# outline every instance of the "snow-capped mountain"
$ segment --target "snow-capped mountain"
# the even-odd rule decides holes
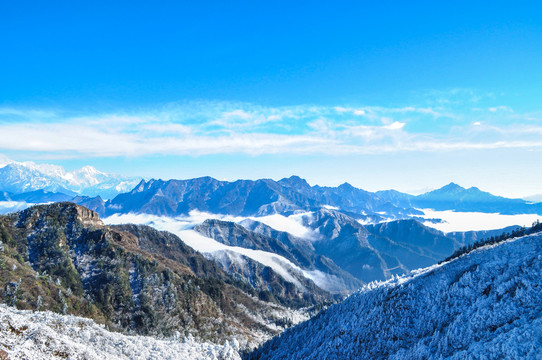
[[[4,191],[15,194],[23,193],[38,190],[61,193],[73,196],[77,194],[89,196],[95,196],[99,195],[104,198],[111,198],[120,193],[128,191],[131,189],[139,182],[140,178],[131,178],[118,175],[107,174],[98,170],[91,166],[85,166],[80,169],[69,172],[62,167],[57,165],[43,164],[37,164],[33,162],[16,162],[4,157],[0,159],[0,191]]]
[[[41,172],[34,168],[25,166],[21,163],[10,163],[0,169],[0,190],[15,194],[23,193],[38,190],[43,190],[51,192],[57,192],[64,193],[68,195],[75,193],[67,189],[64,185],[67,185],[67,182],[61,179],[55,179],[48,175]]]
[[[370,284],[341,303],[331,307],[310,320],[286,331],[249,355],[248,359],[422,359],[436,358],[459,359],[540,359],[540,335],[542,331],[542,279],[542,233],[511,239],[495,245],[487,245],[451,261],[384,282]]]

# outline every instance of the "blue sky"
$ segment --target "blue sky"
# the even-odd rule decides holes
[[[224,179],[271,177],[276,178],[297,174],[314,183],[336,185],[346,181],[369,190],[391,188],[409,191],[438,187],[452,180],[466,186],[475,185],[498,194],[520,196],[542,192],[538,162],[542,148],[542,6],[534,2],[475,2],[457,1],[450,5],[436,2],[256,2],[94,2],[80,5],[69,2],[21,2],[0,4],[0,85],[0,152],[14,159],[56,163],[72,168],[90,164],[105,171],[149,177],[180,178],[209,175]]]

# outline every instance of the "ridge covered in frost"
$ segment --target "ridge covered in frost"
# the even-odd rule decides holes
[[[499,244],[485,246],[444,264],[437,265],[380,283],[369,284],[340,304],[334,305],[314,318],[288,330],[280,336],[273,339],[248,356],[249,359],[366,359],[416,359],[439,358],[461,359],[470,358],[512,358],[533,359],[539,356],[542,326],[542,279],[542,232],[505,241]]]
[[[113,360],[128,359],[138,360],[151,359],[183,359],[206,360],[241,360],[238,354],[239,344],[234,340],[223,345],[217,345],[207,342],[201,343],[196,341],[191,337],[181,339],[177,336],[166,339],[158,339],[146,336],[129,336],[109,331],[102,325],[97,324],[92,320],[74,316],[62,315],[47,311],[39,312],[18,310],[0,303],[0,356],[4,355],[13,360],[20,359],[40,359],[44,360],[64,358],[96,360],[107,359]]]

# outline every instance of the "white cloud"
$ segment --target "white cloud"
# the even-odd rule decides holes
[[[441,219],[445,222],[440,223],[424,222],[425,225],[444,232],[463,231],[473,231],[486,230],[501,229],[505,227],[516,225],[523,226],[530,226],[535,221],[541,217],[536,214],[506,215],[495,213],[461,212],[447,211],[438,211],[427,209],[421,209],[426,214],[421,217],[428,219]]]
[[[390,130],[399,130],[403,128],[405,124],[405,123],[400,122],[396,121],[388,125],[385,125],[384,128]]]
[[[187,135],[192,133],[192,129],[188,126],[180,124],[168,123],[153,123],[151,124],[146,124],[142,125],[142,128],[149,131],[162,134],[172,134]]]
[[[420,106],[386,107],[371,106],[357,107],[294,106],[290,107],[266,107],[242,103],[199,102],[181,105],[169,105],[159,109],[141,110],[129,113],[66,116],[61,113],[33,110],[0,109],[0,119],[12,119],[0,123],[0,151],[26,152],[37,158],[100,157],[167,155],[250,154],[371,154],[383,152],[453,150],[507,148],[538,148],[542,146],[535,134],[542,134],[542,126],[534,125],[537,115],[527,114],[523,123],[521,115],[504,106],[481,108],[468,114],[476,118],[452,112],[449,108]],[[447,129],[442,129],[443,118],[449,124]],[[42,121],[45,115],[48,121]]]
[[[271,268],[285,279],[302,288],[302,284],[290,274],[293,270],[312,279],[320,285],[327,286],[329,282],[329,276],[317,271],[308,272],[304,275],[304,271],[282,256],[264,251],[226,245],[192,230],[193,226],[201,223],[207,219],[221,219],[227,221],[239,222],[248,218],[225,215],[221,215],[195,211],[191,211],[188,216],[182,216],[174,218],[143,214],[116,214],[102,220],[107,224],[122,224],[129,223],[149,225],[157,229],[170,232],[180,237],[187,245],[200,252],[220,257],[223,252],[231,252],[245,256]],[[299,214],[288,217],[277,215],[262,217],[251,217],[251,219],[265,223],[279,230],[290,231],[297,236],[313,236],[312,231],[302,226],[300,222],[300,217],[307,214]]]
[[[488,109],[489,111],[494,113],[500,111],[509,112],[513,112],[513,109],[507,106],[498,106],[494,107],[491,107]]]
[[[303,216],[310,216],[312,213],[302,213],[298,214],[294,214],[287,217],[279,214],[270,215],[261,217],[250,217],[250,219],[261,222],[275,229],[280,231],[287,232],[297,237],[306,239],[313,240],[319,237],[319,234],[313,231],[313,230],[302,225],[302,220]]]
[[[163,217],[146,214],[135,214],[131,213],[125,214],[114,214],[104,219],[104,222],[108,224],[115,224],[134,223],[151,225],[161,229],[176,233],[180,231],[189,230],[196,225],[202,223],[208,219],[215,219],[239,223],[248,219],[263,223],[277,230],[287,232],[297,237],[313,240],[320,235],[309,228],[302,225],[302,218],[305,216],[310,216],[311,213],[302,213],[285,216],[277,214],[259,217],[247,217],[210,213],[193,210],[186,216],[180,216],[173,218]]]
[[[361,108],[357,109],[358,108],[350,108],[340,107],[340,106],[334,108],[336,112],[341,113],[351,113],[357,116],[362,116],[367,115],[367,111],[365,109]]]
[[[31,206],[36,205],[31,203],[12,201],[0,201],[0,214],[5,214],[18,211],[23,210]]]

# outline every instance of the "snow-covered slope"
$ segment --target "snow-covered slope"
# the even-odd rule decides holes
[[[140,180],[140,178],[132,178],[109,174],[100,171],[91,166],[85,166],[80,169],[69,172],[62,167],[57,165],[43,164],[37,164],[33,162],[16,162],[5,158],[0,158],[0,191],[7,191],[13,193],[20,193],[38,190],[44,190],[64,193],[70,195],[78,194],[90,196],[95,196],[100,195],[105,198],[111,198],[122,192],[130,191]]]
[[[251,354],[248,358],[253,359],[425,359],[431,358],[464,359],[539,359],[542,346],[542,258],[542,232],[520,238],[512,239],[496,245],[485,246],[449,262],[413,272],[408,276],[396,278],[383,283],[372,283],[350,297],[344,302],[331,307],[314,318],[287,331]]]
[[[235,340],[222,346],[209,343],[198,343],[191,337],[184,339],[179,338],[161,339],[142,336],[128,336],[118,333],[110,332],[104,327],[91,320],[79,317],[62,315],[50,312],[37,312],[18,310],[0,303],[0,358],[13,360],[20,359],[42,360],[67,358],[76,359],[100,360],[104,359],[115,360],[119,359],[145,360],[149,359],[240,360],[238,352],[240,346]]]

